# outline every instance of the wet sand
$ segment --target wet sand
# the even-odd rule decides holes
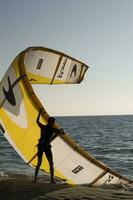
[[[41,183],[42,182],[34,184],[33,184],[31,180],[24,179],[20,178],[2,178],[4,179],[0,179],[0,200],[124,200],[133,200],[133,191],[125,191],[121,189],[105,188],[96,187],[78,186],[74,186],[59,184]]]

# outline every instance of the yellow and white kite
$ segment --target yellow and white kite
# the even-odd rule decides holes
[[[63,53],[43,47],[30,47],[18,55],[14,60],[0,83],[0,130],[24,161],[31,166],[35,167],[37,163],[37,150],[35,147],[40,136],[40,129],[36,123],[36,120],[39,110],[43,107],[33,90],[31,84],[67,84],[79,83],[84,79],[84,75],[88,68],[88,66],[81,62]],[[129,183],[130,180],[114,172],[102,163],[98,161],[83,149],[76,144],[67,134],[57,136],[52,142],[52,150],[54,157],[55,176],[56,176],[70,184],[87,184],[91,186],[96,186],[106,184],[110,184]],[[44,154],[41,169],[49,173],[49,166],[46,158]],[[49,116],[47,112],[44,112],[40,118],[45,125]],[[57,124],[57,128],[59,128]]]

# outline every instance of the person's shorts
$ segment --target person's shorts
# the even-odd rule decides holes
[[[43,152],[45,153],[46,157],[51,157],[52,156],[51,145],[47,146],[38,144],[38,156],[42,156]]]

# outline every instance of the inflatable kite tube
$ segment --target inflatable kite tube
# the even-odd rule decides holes
[[[36,145],[40,136],[40,129],[37,124],[36,120],[39,110],[43,107],[33,90],[31,84],[67,84],[80,83],[84,78],[85,73],[89,67],[81,62],[69,56],[57,51],[41,47],[30,47],[18,55],[14,60],[5,75],[0,84],[0,130],[24,161],[31,166],[35,167],[37,163],[37,150]],[[54,162],[55,176],[69,184],[87,184],[90,186],[98,186],[108,184],[130,183],[129,179],[118,174],[111,170],[105,165],[94,158],[88,153],[80,147],[66,134],[62,135],[58,135],[52,142],[52,150],[54,158]],[[49,166],[45,155],[43,155],[43,161],[41,167],[42,170],[49,173]],[[46,111],[41,114],[41,122],[46,124],[49,116]],[[60,128],[57,123],[55,127]]]

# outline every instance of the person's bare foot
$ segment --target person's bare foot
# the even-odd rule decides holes
[[[56,182],[53,178],[53,180],[51,180],[51,184],[56,184]]]
[[[35,177],[33,180],[33,184],[35,184],[37,181]]]

